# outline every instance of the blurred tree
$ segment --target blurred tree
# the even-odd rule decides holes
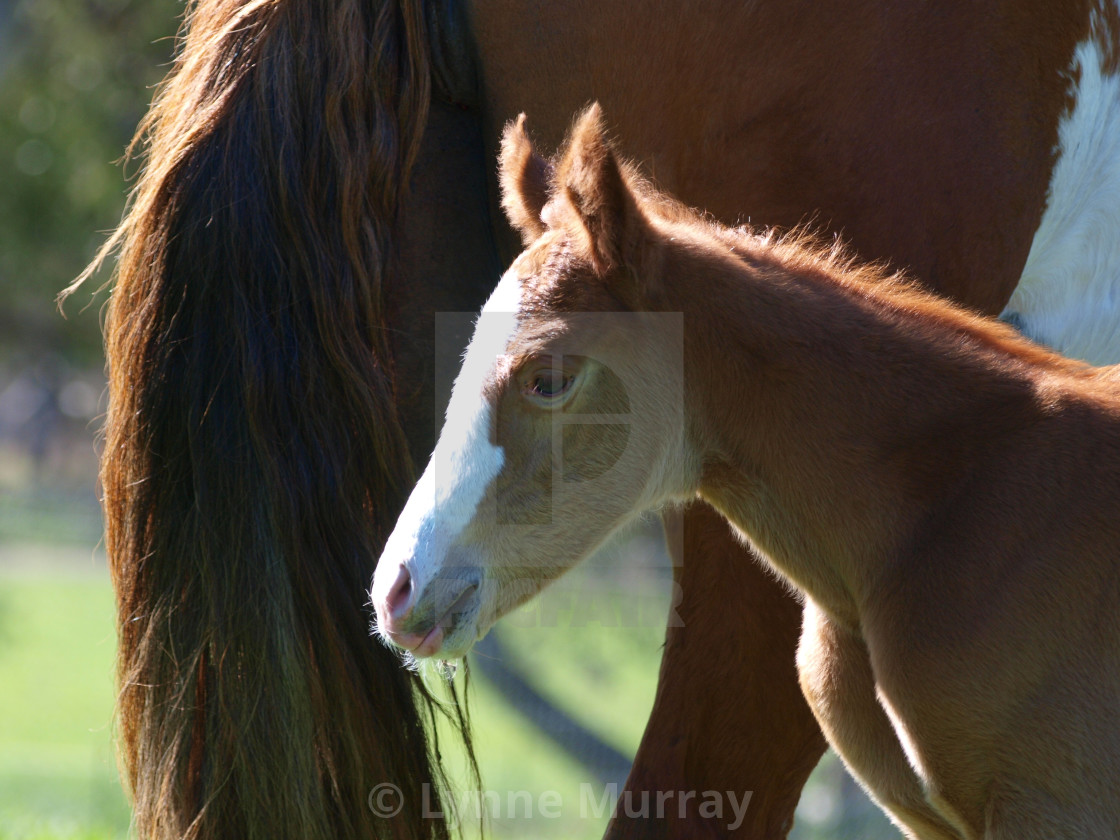
[[[100,357],[97,305],[87,307],[94,282],[67,304],[68,321],[59,317],[54,296],[84,268],[108,230],[120,220],[126,185],[119,159],[173,53],[173,37],[184,9],[183,0],[0,0],[0,359],[17,365],[50,352],[77,366],[97,365]]]

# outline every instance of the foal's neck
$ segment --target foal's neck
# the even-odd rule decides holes
[[[1000,440],[1036,417],[1049,363],[1059,368],[1064,362],[1022,340],[1002,325],[972,316],[874,270],[853,268],[800,247],[745,236],[737,243],[712,236],[706,247],[679,235],[665,245],[665,306],[684,311],[690,436],[704,463],[700,492],[742,530],[779,570],[839,618],[853,621],[880,572],[916,529]]]

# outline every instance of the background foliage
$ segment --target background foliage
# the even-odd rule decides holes
[[[6,172],[0,199],[0,352],[57,352],[77,364],[100,364],[96,307],[66,321],[58,317],[50,301],[82,269],[102,240],[102,232],[114,226],[121,214],[125,184],[118,161],[168,61],[182,3],[169,0],[0,0],[0,157]]]

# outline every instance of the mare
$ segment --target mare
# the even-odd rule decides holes
[[[486,304],[455,384],[446,427],[385,548],[376,573],[391,597],[378,605],[381,631],[398,643],[458,655],[517,601],[569,569],[641,512],[699,497],[714,507],[766,562],[805,597],[805,620],[797,657],[801,686],[831,745],[907,836],[927,840],[1120,837],[1120,495],[1120,367],[1093,368],[1036,345],[1002,322],[968,312],[893,274],[801,237],[727,228],[703,218],[649,186],[613,152],[595,105],[581,116],[553,168],[535,156],[521,119],[508,129],[502,152],[504,204],[528,243]],[[736,616],[715,600],[707,606],[725,625],[726,642],[706,655],[727,656],[738,642]],[[393,589],[402,568],[412,579],[412,592]],[[612,420],[600,427],[577,422],[588,414]]]
[[[414,676],[369,636],[365,597],[369,569],[435,440],[433,312],[477,311],[517,246],[498,213],[492,155],[505,122],[520,110],[532,111],[542,142],[557,145],[572,113],[596,97],[609,109],[626,149],[683,199],[730,223],[744,216],[787,227],[813,216],[819,228],[839,232],[866,258],[893,260],[926,284],[991,315],[1006,310],[1028,330],[1077,354],[1112,346],[1114,316],[1099,281],[1116,273],[1116,3],[1063,0],[951,5],[868,0],[838,6],[785,0],[680,4],[418,0],[193,0],[172,66],[132,147],[143,160],[123,222],[100,256],[119,255],[105,331],[110,386],[102,469],[109,560],[118,599],[121,754],[139,837],[352,838],[442,836],[446,827],[419,814],[421,785],[438,775],[435,746],[425,747],[431,708]],[[669,629],[655,704],[627,786],[635,790],[754,790],[742,836],[784,837],[803,783],[825,744],[798,686],[794,658],[802,607],[755,562],[708,507],[688,508],[672,544],[697,562],[676,565],[684,626]],[[610,836],[702,835],[714,829],[702,823],[646,822],[621,814]],[[365,805],[369,789],[389,778],[405,793],[397,820],[376,820]],[[707,607],[718,596],[738,618],[736,657],[709,656],[727,628]]]

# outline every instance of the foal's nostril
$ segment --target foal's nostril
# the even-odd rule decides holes
[[[411,610],[413,599],[413,588],[410,574],[403,564],[399,569],[397,577],[390,588],[385,600],[385,605],[391,618],[397,620],[404,619]]]

